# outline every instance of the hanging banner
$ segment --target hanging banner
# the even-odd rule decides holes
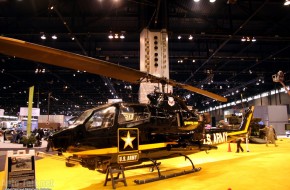
[[[31,134],[31,128],[32,122],[31,124],[32,114],[33,98],[34,90],[34,86],[33,86],[29,88],[29,94],[28,109],[27,125],[27,136],[28,138]]]

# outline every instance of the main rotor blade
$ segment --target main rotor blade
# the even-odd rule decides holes
[[[168,84],[173,86],[185,89],[189,91],[197,93],[205,96],[216,100],[219,101],[223,102],[227,102],[227,98],[223,97],[208,91],[200,89],[201,88],[194,87],[189,85],[176,82],[173,80],[169,80]]]
[[[133,83],[136,83],[143,77],[147,74],[130,68],[114,64],[104,61],[81,55],[52,48],[31,43],[20,40],[4,37],[0,37],[0,52],[7,55],[14,56],[34,61],[67,68],[78,70],[113,78]]]
[[[173,86],[186,89],[192,92],[200,94],[219,101],[225,102],[228,100],[223,97],[213,93],[188,85],[175,82],[176,81],[157,77],[153,75],[133,69],[126,67],[118,65],[105,61],[81,55],[52,48],[31,43],[20,40],[0,36],[0,53],[7,55],[12,56],[48,64],[67,68],[89,72],[90,73],[125,81],[133,83],[138,83],[145,79],[152,82],[157,82],[166,83]]]

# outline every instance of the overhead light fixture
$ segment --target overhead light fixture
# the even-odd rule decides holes
[[[52,39],[56,40],[58,38],[56,37],[58,36],[54,35],[53,34]]]
[[[113,39],[113,35],[111,33],[108,37],[109,39]]]
[[[113,36],[111,30],[108,36],[109,39],[113,39]]]
[[[247,42],[245,41],[250,42],[256,42],[257,41],[255,37],[250,37],[248,36],[244,37],[244,35],[241,39],[242,42]]]
[[[125,38],[124,34],[121,34],[120,37],[120,39],[124,39]]]
[[[125,39],[125,31],[117,32],[117,33],[110,31],[108,37],[110,39]]]
[[[45,73],[47,71],[44,69],[40,69],[36,68],[35,71],[36,74],[41,73]]]
[[[193,36],[191,34],[188,39],[191,40],[193,39]]]
[[[42,36],[41,34],[41,39],[45,40],[46,38],[47,37],[43,34]]]
[[[183,38],[179,35],[178,38],[179,39]]]
[[[213,3],[217,0],[209,0],[209,2]]]
[[[286,6],[290,5],[290,0],[285,0],[284,6],[285,5]]]
[[[194,0],[194,2],[199,2],[201,0]]]

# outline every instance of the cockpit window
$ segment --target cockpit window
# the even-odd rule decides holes
[[[115,114],[116,108],[113,106],[110,107],[95,111],[88,121],[87,120],[86,127],[88,130],[92,130],[104,128],[111,127],[114,125]]]
[[[148,107],[144,105],[126,105],[122,104],[120,108],[120,112],[119,114],[118,121],[120,124],[128,122],[140,121],[141,120],[147,119],[150,117],[150,113]]]
[[[90,116],[93,111],[92,109],[88,110],[87,110],[81,114],[75,119],[74,124],[81,124]]]

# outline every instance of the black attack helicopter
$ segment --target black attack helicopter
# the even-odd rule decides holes
[[[217,144],[233,141],[237,137],[244,136],[248,133],[250,121],[253,115],[254,107],[247,108],[239,128],[234,130],[216,129],[205,129],[205,122],[199,115],[188,109],[183,100],[169,93],[159,92],[154,92],[148,95],[150,102],[149,104],[119,102],[104,105],[84,111],[69,127],[53,135],[53,141],[54,149],[60,151],[68,151],[73,152],[73,156],[67,159],[68,164],[78,161],[82,166],[92,170],[98,170],[104,172],[110,167],[115,165],[130,166],[135,166],[145,161],[151,160],[158,171],[159,176],[146,182],[164,179],[161,175],[156,160],[179,156],[183,156],[191,162],[192,166],[192,170],[181,174],[189,173],[199,171],[201,168],[196,168],[187,155],[202,151],[206,151],[217,148]],[[93,58],[72,53],[35,44],[11,38],[0,37],[0,53],[7,55],[58,66],[78,70],[84,70],[90,73],[96,74],[121,80],[134,83],[139,83],[145,80],[148,81],[162,84],[162,88],[166,85],[182,88],[226,103],[227,99],[216,94],[188,85],[179,83],[175,81],[154,76],[147,73]],[[136,183],[143,183],[146,181],[136,181]],[[121,72],[110,72],[116,70]]]

